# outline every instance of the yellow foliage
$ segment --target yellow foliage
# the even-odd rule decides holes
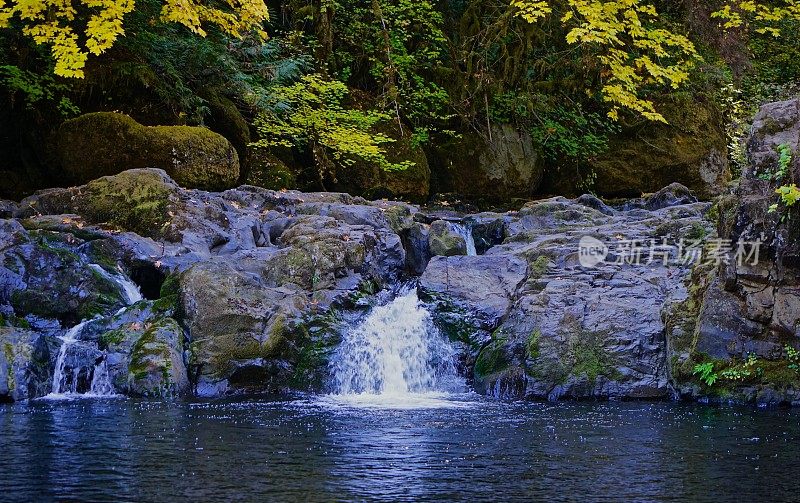
[[[55,61],[55,73],[59,76],[80,78],[84,76],[83,69],[89,54],[98,55],[110,48],[120,35],[124,35],[123,18],[135,8],[134,0],[0,0],[0,28],[8,28],[14,18],[19,20],[24,34],[31,37],[36,43],[49,45]],[[164,0],[161,15],[161,21],[181,24],[200,36],[206,36],[205,26],[214,25],[227,34],[238,37],[251,30],[255,30],[262,36],[267,36],[261,29],[262,23],[268,19],[268,12],[264,0],[226,0],[227,8],[223,9],[218,2],[202,0]],[[78,9],[87,14],[78,15]]]
[[[639,96],[643,87],[651,84],[666,85],[675,89],[689,79],[689,72],[699,57],[693,44],[687,37],[667,30],[653,27],[659,18],[655,6],[642,0],[567,0],[568,9],[560,20],[569,30],[566,37],[568,43],[585,47],[604,66],[602,91],[603,99],[611,105],[608,115],[613,119],[617,119],[621,108],[632,110],[651,120],[666,122],[662,115],[656,111],[652,102]],[[511,5],[518,10],[517,15],[530,22],[534,22],[550,13],[546,1],[513,0]]]
[[[744,27],[752,24],[755,31],[762,34],[770,34],[775,37],[780,36],[780,29],[774,25],[784,19],[791,19],[800,20],[800,5],[797,0],[784,0],[781,5],[774,5],[774,1],[768,5],[754,0],[739,0],[726,3],[722,8],[712,14],[712,18],[718,18],[724,21],[722,28],[727,29]]]

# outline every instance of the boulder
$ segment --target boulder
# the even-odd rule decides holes
[[[98,112],[83,115],[63,123],[57,134],[57,148],[60,164],[66,176],[74,183],[82,183],[104,176],[117,174],[125,170],[140,168],[157,168],[165,170],[177,183],[184,187],[211,190],[221,190],[237,185],[239,178],[239,160],[235,149],[224,137],[205,128],[184,126],[143,126],[125,114]]]
[[[153,169],[137,169],[93,180],[84,186],[65,189],[50,189],[38,192],[22,201],[15,216],[21,218],[42,214],[47,215],[78,214],[90,223],[107,223],[143,236],[154,237],[163,235],[170,220],[180,206],[177,196],[178,186],[164,171]]]
[[[542,154],[530,135],[508,124],[494,124],[489,131],[484,130],[478,133],[465,133],[456,138],[430,148],[429,158],[433,172],[433,193],[455,193],[461,196],[491,200],[503,200],[516,197],[524,198],[533,195],[537,190],[542,179],[544,168]]]
[[[99,346],[106,352],[106,367],[110,381],[116,392],[131,396],[148,397],[172,397],[183,396],[189,393],[190,387],[184,356],[185,341],[183,329],[175,320],[159,310],[153,308],[153,304],[142,304],[128,309],[125,313],[113,318],[98,337]]]

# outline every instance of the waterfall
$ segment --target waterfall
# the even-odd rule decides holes
[[[347,332],[332,362],[335,394],[340,396],[367,395],[377,399],[381,397],[392,399],[437,392],[462,391],[463,387],[455,369],[455,349],[434,327],[430,314],[420,303],[415,288],[406,288],[391,302],[374,308],[362,322]]]
[[[64,372],[66,359],[68,350],[72,346],[78,341],[78,337],[85,325],[92,320],[85,320],[67,331],[65,335],[61,337],[62,343],[56,361],[51,389],[51,395],[59,395],[64,384]],[[70,392],[75,392],[77,385],[77,372],[73,372],[73,378],[69,388]]]
[[[100,266],[96,264],[89,264],[88,267],[92,269],[107,280],[117,285],[123,295],[126,305],[131,305],[144,299],[138,286],[122,273],[113,274],[108,272]]]
[[[466,243],[467,251],[467,256],[476,256],[477,254],[474,238],[472,233],[472,229],[469,225],[461,223],[452,223],[453,229],[462,237],[463,237]]]
[[[80,343],[86,345],[79,338],[85,326],[94,319],[86,319],[69,329],[61,339],[62,343],[55,364],[51,392],[48,397],[54,398],[78,395],[78,388],[79,368],[72,368],[72,375],[70,380],[66,383],[65,371],[70,350]],[[118,286],[127,307],[143,299],[141,292],[136,284],[120,272],[116,274],[110,273],[97,264],[89,264],[88,267],[110,282]],[[84,396],[116,396],[109,376],[106,360],[108,356],[104,353],[100,362],[95,364],[93,368],[90,389]],[[122,308],[118,313],[122,312],[126,308]]]

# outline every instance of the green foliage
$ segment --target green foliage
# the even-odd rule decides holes
[[[534,360],[539,357],[540,353],[540,347],[541,331],[537,328],[532,331],[529,335],[526,342],[526,355],[529,359]]]
[[[33,110],[37,108],[49,108],[58,112],[62,117],[67,118],[78,115],[81,110],[65,95],[69,90],[69,86],[55,81],[51,74],[41,74],[28,70],[22,69],[15,65],[0,65],[0,88],[4,88],[9,94],[12,105],[20,98],[28,109]]]
[[[353,84],[365,84],[379,95],[379,101],[386,110],[417,127],[431,128],[434,123],[445,121],[449,118],[450,97],[444,86],[431,78],[432,73],[443,64],[448,40],[444,33],[443,10],[433,2],[413,0],[338,0],[335,4],[335,12],[330,29],[334,32],[333,42],[335,46],[326,59],[338,77]]]
[[[386,114],[376,111],[344,108],[343,102],[348,94],[347,86],[340,82],[326,79],[319,74],[303,76],[298,82],[290,85],[273,87],[268,98],[268,109],[257,118],[256,123],[261,139],[254,145],[268,148],[277,146],[306,148],[311,152],[321,174],[328,172],[335,174],[337,166],[347,167],[359,160],[373,162],[386,171],[401,170],[410,166],[411,162],[392,163],[387,160],[382,145],[394,141],[386,135],[370,131],[378,122],[391,119]]]
[[[788,364],[788,368],[796,372],[796,373],[800,373],[800,351],[791,346],[788,345],[784,347],[787,354]]]
[[[545,154],[553,161],[558,161],[566,158],[574,161],[590,159],[606,151],[608,144],[608,135],[619,130],[610,120],[595,112],[586,112],[579,104],[571,108],[560,105],[546,109],[537,114],[536,122],[531,131],[532,136],[544,149]]]
[[[694,368],[692,374],[700,376],[700,380],[708,386],[713,386],[719,377],[719,376],[714,370],[714,362],[704,362],[706,363],[697,364]]]

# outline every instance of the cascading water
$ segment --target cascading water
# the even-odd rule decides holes
[[[126,305],[131,305],[144,299],[139,288],[134,282],[121,273],[113,274],[108,272],[100,266],[96,264],[88,264],[90,268],[109,281],[116,284],[120,289],[123,294]]]
[[[65,373],[69,354],[72,349],[85,343],[79,339],[83,330],[93,319],[84,320],[67,331],[61,339],[62,343],[56,360],[51,388],[50,398],[78,395],[78,369],[73,368],[69,381]],[[121,273],[115,274],[110,273],[97,264],[89,264],[90,268],[109,281],[117,285],[127,306],[134,304],[143,298],[137,285]],[[109,377],[106,360],[106,354],[104,353],[100,362],[95,364],[92,373],[90,388],[83,396],[115,396],[114,389]],[[118,313],[126,309],[122,308]]]
[[[458,223],[452,223],[453,228],[459,235],[465,239],[467,251],[467,256],[476,256],[477,254],[476,247],[472,231],[472,229],[469,225]]]
[[[455,349],[434,327],[430,314],[420,303],[415,288],[406,288],[391,302],[374,308],[365,319],[346,334],[332,362],[335,397],[349,397],[350,401],[365,402],[376,405],[399,401],[409,404],[445,393],[464,391],[464,384],[455,370]]]

